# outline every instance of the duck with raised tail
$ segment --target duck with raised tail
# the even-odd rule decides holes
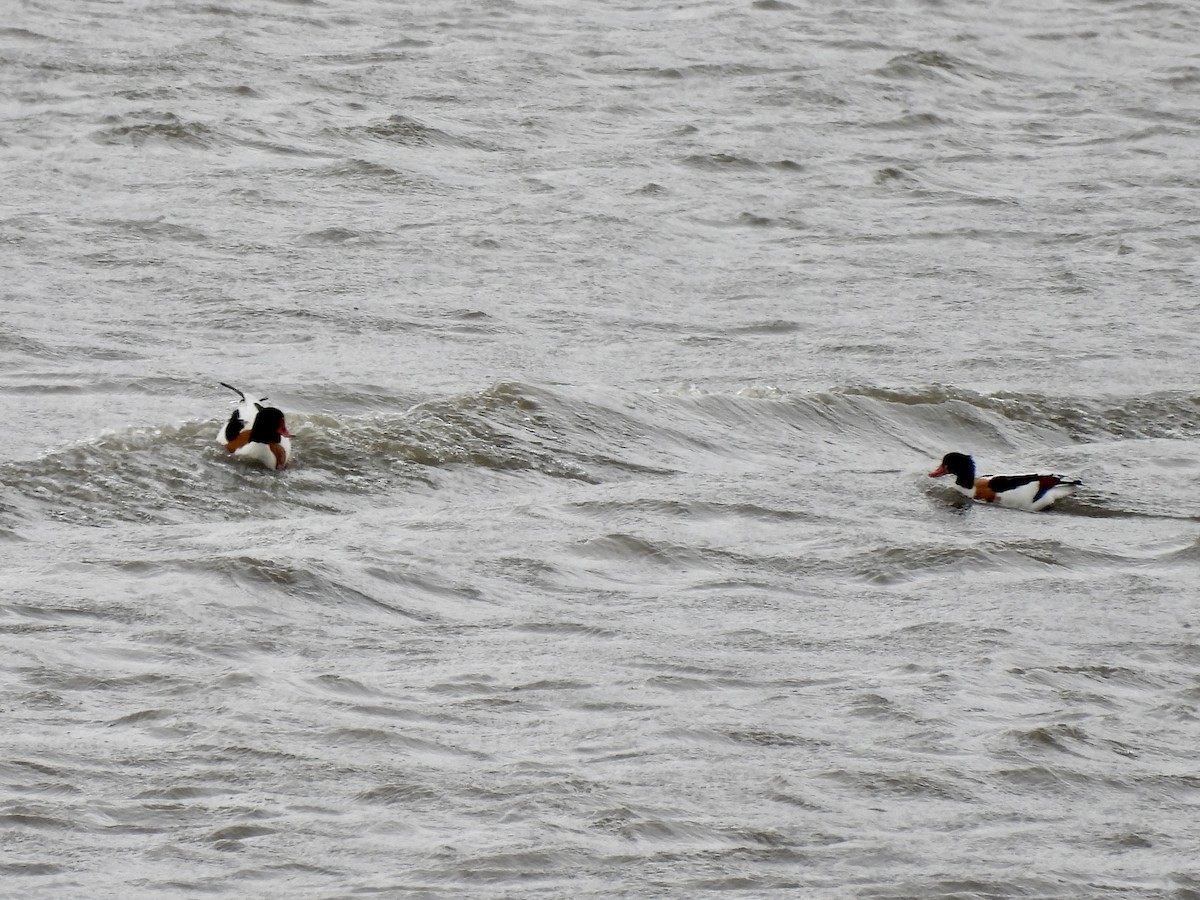
[[[283,412],[277,408],[263,405],[269,399],[264,397],[257,401],[249,401],[244,392],[222,381],[221,385],[237,393],[241,401],[217,436],[217,441],[231,454],[236,457],[259,462],[268,469],[280,470],[286,467],[290,461],[291,439],[293,435],[288,431]]]
[[[955,476],[954,486],[968,498],[983,502],[997,503],[1003,506],[1031,511],[1040,511],[1073,492],[1083,482],[1052,474],[1001,475],[975,477],[975,461],[969,455],[953,452],[945,455],[939,467],[929,473],[929,477],[936,478],[949,474]]]

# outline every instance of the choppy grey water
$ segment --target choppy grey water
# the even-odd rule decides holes
[[[1200,8],[1184,0],[782,2],[606,3],[41,2],[8,4],[0,32],[0,297],[0,552],[0,894],[24,897],[561,897],[1199,898],[1200,703],[1197,325]],[[988,470],[1056,469],[1084,478],[1085,491],[1045,515],[966,506],[924,474],[949,449],[973,452]],[[232,400],[220,380],[272,397],[296,433],[294,467],[277,475],[229,462],[212,440]]]

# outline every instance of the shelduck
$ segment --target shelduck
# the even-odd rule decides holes
[[[1041,511],[1072,492],[1083,482],[1054,474],[999,475],[976,477],[973,457],[961,453],[953,452],[945,455],[937,469],[929,473],[929,477],[955,476],[954,486],[968,498],[978,501],[996,503],[1007,507],[1032,511]]]
[[[222,386],[234,391],[240,397],[240,402],[218,434],[216,441],[235,457],[259,462],[268,469],[277,470],[285,468],[290,460],[291,439],[293,435],[288,431],[283,412],[276,407],[262,405],[269,399],[264,397],[257,401],[248,400],[244,392],[221,381]]]

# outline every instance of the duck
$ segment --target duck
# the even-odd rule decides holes
[[[946,454],[937,468],[928,474],[930,478],[938,478],[949,474],[955,476],[954,487],[968,498],[983,502],[996,503],[1002,506],[1030,511],[1043,510],[1072,493],[1081,481],[1054,474],[1003,475],[976,477],[975,460],[968,454],[952,452]]]
[[[291,439],[293,435],[287,428],[284,413],[276,407],[263,405],[269,398],[264,397],[257,401],[248,400],[244,392],[226,383],[219,383],[239,395],[240,402],[231,415],[226,425],[218,432],[217,441],[228,452],[236,457],[251,461],[257,461],[270,470],[281,470],[287,467],[291,457]]]

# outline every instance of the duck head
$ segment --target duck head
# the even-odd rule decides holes
[[[968,489],[974,486],[975,466],[972,456],[956,452],[951,452],[944,456],[939,467],[929,473],[929,477],[937,478],[949,474],[954,475],[956,484]]]
[[[287,429],[284,415],[281,410],[274,407],[262,407],[253,421],[250,441],[270,444],[279,442],[282,436],[290,439],[293,435]]]

